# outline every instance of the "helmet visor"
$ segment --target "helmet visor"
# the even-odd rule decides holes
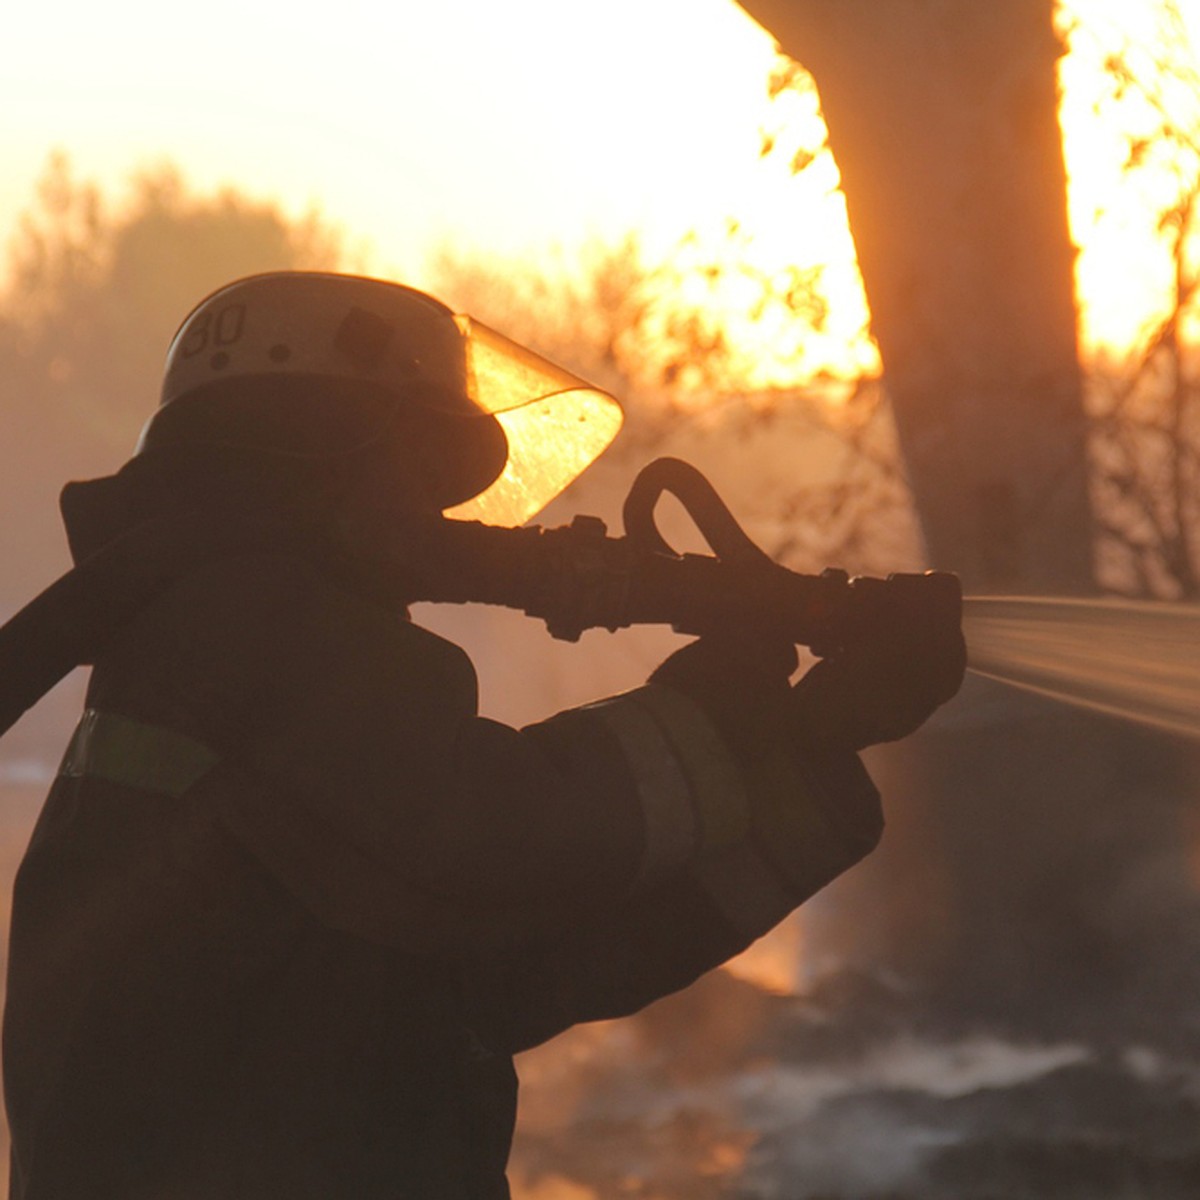
[[[615,398],[466,315],[454,316],[466,344],[468,396],[479,409],[494,416],[504,430],[510,450],[503,472],[488,488],[474,498],[446,510],[447,517],[505,525],[519,525],[532,518],[572,482],[606,449],[619,431],[624,416]]]

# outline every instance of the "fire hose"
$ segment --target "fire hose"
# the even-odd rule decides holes
[[[568,526],[506,528],[439,518],[410,521],[386,547],[374,546],[336,564],[399,607],[419,601],[490,604],[512,608],[544,621],[551,636],[573,642],[592,627],[613,631],[634,625],[661,624],[694,636],[748,627],[808,647],[819,657],[834,654],[883,626],[913,616],[914,581],[920,581],[919,605],[927,616],[958,621],[962,603],[956,576],[939,573],[852,578],[840,568],[804,575],[778,564],[749,538],[707,479],[691,464],[663,457],[646,466],[635,479],[623,508],[624,537],[611,537],[600,518],[578,515]],[[149,520],[129,530],[60,578],[0,628],[0,735],[74,667],[92,662],[109,637],[177,579],[209,561],[262,548],[312,554],[322,541],[302,525],[250,518],[221,524],[206,516]],[[677,497],[713,554],[677,553],[663,537],[656,522],[656,505],[665,492]]]

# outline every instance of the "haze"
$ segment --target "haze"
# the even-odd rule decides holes
[[[98,6],[73,0],[56,5],[22,6],[6,20],[0,105],[7,115],[0,192],[0,229],[10,229],[52,147],[62,147],[84,174],[116,186],[132,169],[170,156],[200,188],[228,182],[299,213],[312,205],[372,245],[374,265],[411,273],[432,241],[448,236],[504,251],[568,238],[589,227],[610,234],[633,226],[677,230],[735,204],[738,173],[757,155],[756,125],[767,107],[763,81],[772,60],[771,40],[729,0],[618,0],[585,8],[537,0],[491,5],[463,0],[387,6],[353,0],[329,8],[220,0],[186,9],[132,0]]]

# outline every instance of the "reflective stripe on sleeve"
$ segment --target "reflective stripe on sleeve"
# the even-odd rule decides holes
[[[799,904],[866,855],[878,840],[883,827],[878,794],[858,758],[847,753],[835,774],[820,770],[812,761],[796,761],[791,755],[777,754],[760,763],[750,779],[753,812],[751,837]],[[833,820],[830,813],[841,814],[841,822]]]
[[[731,927],[746,939],[753,940],[763,935],[795,908],[797,901],[779,880],[769,864],[761,856],[751,842],[743,841],[698,861],[691,867],[691,874],[707,893]]]
[[[645,847],[638,874],[639,887],[652,883],[706,849],[739,836],[745,827],[747,805],[740,774],[714,727],[687,698],[660,687],[651,685],[586,707],[583,711],[605,722],[617,739],[636,783],[645,825]]]
[[[637,886],[645,886],[687,861],[694,853],[698,838],[698,824],[692,800],[690,783],[672,744],[650,712],[632,699],[632,693],[589,706],[587,711],[604,722],[617,739],[635,781],[645,829],[645,844],[637,875]]]
[[[849,837],[831,823],[824,806],[833,801],[846,806],[878,798],[859,762],[834,796],[818,776],[781,752],[759,761],[746,775],[751,811],[749,836],[737,845],[697,860],[689,869],[735,930],[751,940],[764,934],[785,916],[857,861],[869,850],[871,842]]]
[[[59,774],[68,778],[95,777],[121,786],[179,798],[219,761],[218,756],[205,745],[183,734],[117,714],[88,709],[84,712],[65,754]]]
[[[705,849],[735,843],[745,835],[748,822],[748,805],[741,771],[728,752],[717,730],[693,702],[683,695],[665,687],[649,685],[632,694],[653,713],[675,746],[690,781],[700,824],[701,841]]]

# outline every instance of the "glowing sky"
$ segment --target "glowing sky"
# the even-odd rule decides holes
[[[758,161],[760,127],[775,120],[765,93],[773,42],[730,0],[610,0],[590,6],[543,0],[344,1],[324,6],[221,0],[179,7],[154,0],[61,0],[7,12],[0,47],[0,236],[11,230],[52,147],[63,148],[83,175],[116,192],[132,170],[170,157],[201,190],[227,182],[298,215],[313,205],[368,251],[367,268],[420,284],[421,263],[440,238],[509,253],[554,242],[577,243],[590,231],[615,238],[633,227],[665,243],[734,214],[756,230],[756,252],[786,262],[802,238],[837,262],[833,341],[857,328],[863,315],[839,204],[802,211],[786,169],[772,173]],[[1087,251],[1081,261],[1095,330],[1111,339],[1160,285],[1145,254],[1109,223],[1103,252]],[[1085,240],[1096,198],[1112,196],[1120,149],[1088,120],[1086,98],[1069,114],[1068,159],[1078,181],[1072,213],[1078,239]],[[1071,0],[1069,7],[1090,18],[1126,23],[1149,7],[1145,0]],[[1063,79],[1086,79],[1097,60],[1081,54]]]
[[[755,158],[772,42],[729,0],[608,0],[602,5],[563,4],[560,0],[446,0],[424,3],[349,0],[322,6],[219,0],[179,7],[150,0],[65,0],[8,11],[0,51],[0,110],[3,114],[0,230],[10,228],[52,146],[64,147],[83,174],[117,184],[131,168],[169,156],[202,188],[226,180],[299,213],[311,204],[374,246],[382,263],[409,270],[432,239],[452,233],[503,250],[574,236],[584,227],[614,234],[634,225],[679,227],[736,199],[738,169]]]
[[[1195,172],[1200,145],[1173,144],[1154,137],[1163,119],[1139,87],[1130,88],[1118,106],[1105,99],[1098,114],[1093,105],[1113,90],[1101,75],[1105,58],[1115,49],[1127,46],[1121,53],[1138,79],[1159,90],[1173,120],[1193,135],[1200,130],[1200,77],[1161,78],[1155,60],[1167,53],[1195,74],[1194,49],[1200,29],[1200,0],[1182,0],[1177,5],[1191,54],[1162,26],[1159,6],[1139,0],[1060,0],[1060,17],[1081,22],[1059,71],[1063,98],[1060,114],[1069,179],[1069,213],[1073,237],[1081,251],[1076,269],[1077,296],[1082,305],[1084,342],[1123,348],[1153,318],[1164,314],[1172,278],[1172,261],[1152,241],[1155,217],[1177,193],[1180,180]],[[1147,139],[1146,167],[1131,174],[1125,171],[1130,137]]]

